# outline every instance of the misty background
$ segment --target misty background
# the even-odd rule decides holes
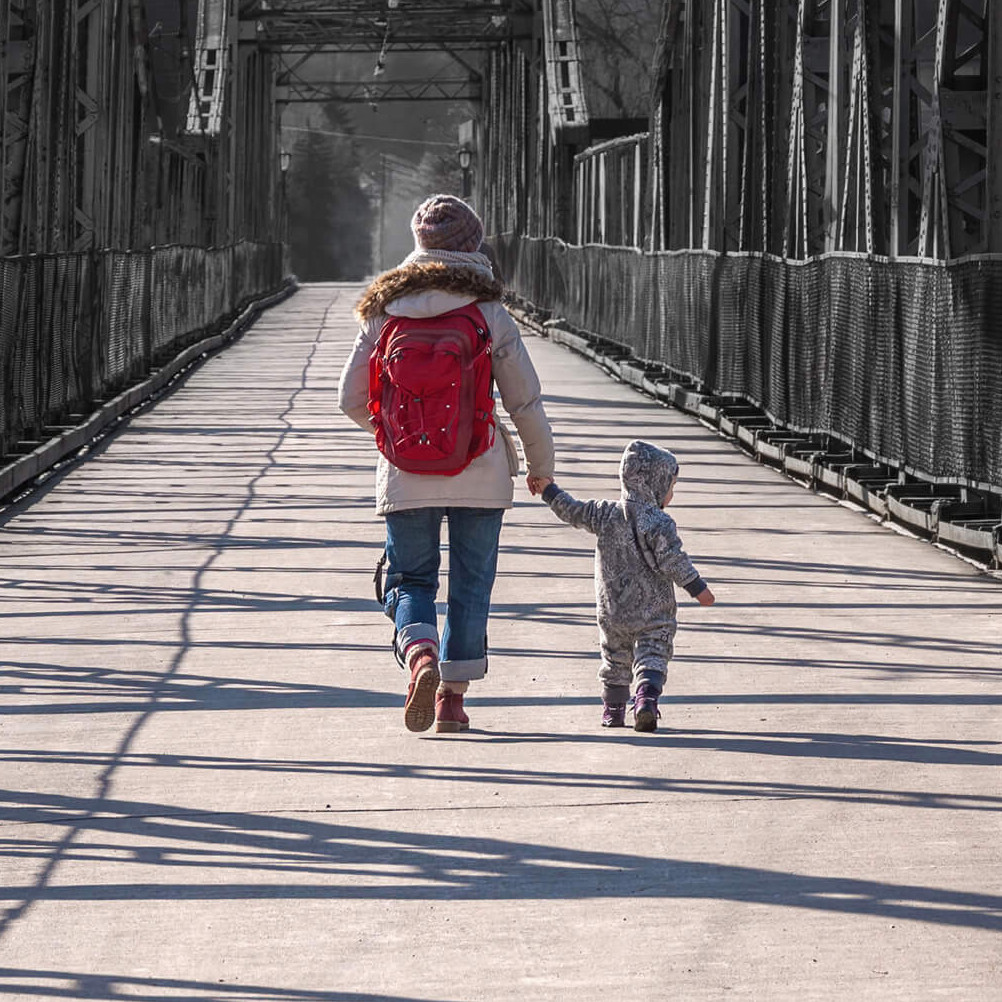
[[[333,101],[321,104],[287,104],[282,115],[282,145],[289,155],[285,181],[289,212],[289,237],[293,270],[302,281],[359,281],[394,266],[414,248],[408,222],[418,203],[434,191],[462,195],[462,172],[459,165],[460,127],[478,116],[475,103],[458,101],[398,101],[351,103]],[[615,132],[615,121],[622,120],[627,132],[648,115],[651,68],[661,12],[662,0],[577,0],[581,61],[590,116]],[[345,82],[440,79],[453,81],[466,73],[460,64],[443,53],[400,53],[389,50],[380,66],[377,53],[316,55],[293,74],[306,81]],[[464,52],[463,59],[480,68],[480,54]]]

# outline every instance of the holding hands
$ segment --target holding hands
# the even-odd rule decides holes
[[[546,477],[529,475],[526,479],[527,486],[532,496],[539,495],[553,482],[552,478]]]

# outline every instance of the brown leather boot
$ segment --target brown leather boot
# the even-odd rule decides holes
[[[452,733],[468,730],[470,726],[469,718],[463,708],[463,693],[440,686],[435,696],[435,710],[436,732],[443,733]]]
[[[437,652],[426,647],[421,649],[410,659],[410,672],[411,676],[404,708],[404,721],[408,731],[421,732],[430,728],[435,718],[435,699],[440,680]]]

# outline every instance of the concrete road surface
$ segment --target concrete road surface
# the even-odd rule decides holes
[[[263,316],[247,334],[80,463],[6,515],[0,530],[0,754],[2,758],[0,990],[13,999],[207,999],[246,1002],[672,999],[1002,1000],[1002,585],[956,558],[796,486],[690,418],[649,401],[556,344],[528,337],[557,438],[559,481],[579,496],[616,497],[618,457],[626,441],[642,436],[675,450],[683,467],[674,510],[687,550],[719,598],[709,610],[682,596],[677,649],[656,735],[601,729],[590,537],[561,524],[520,483],[506,525],[492,621],[490,674],[469,697],[469,735],[408,734],[401,721],[405,679],[388,654],[391,628],[372,598],[372,571],[383,541],[373,509],[374,450],[366,434],[335,413],[336,378],[356,332],[351,313],[358,286],[310,286]]]

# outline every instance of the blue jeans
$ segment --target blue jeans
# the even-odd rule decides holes
[[[491,595],[496,573],[499,539],[504,510],[460,507],[428,507],[387,514],[387,570],[384,610],[397,627],[397,653],[402,656],[410,644],[422,641],[431,642],[439,649],[441,678],[446,681],[463,681],[483,678],[487,670],[486,635]],[[438,589],[441,552],[441,525],[444,518],[449,522],[449,588],[445,623],[439,644],[435,601]]]

